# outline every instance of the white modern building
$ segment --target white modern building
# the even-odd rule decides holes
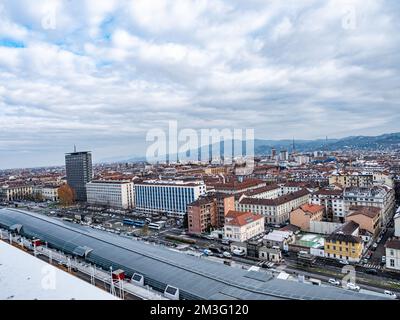
[[[261,215],[250,213],[252,212],[229,211],[225,217],[224,234],[224,238],[229,240],[243,242],[256,236],[265,232],[264,223],[265,218]]]
[[[203,181],[190,181],[190,182],[174,180],[149,180],[141,183],[135,183],[135,192],[136,210],[146,213],[163,214],[171,216],[183,217],[187,212],[187,205],[193,202],[206,193],[206,186]]]
[[[106,206],[114,208],[125,209],[130,209],[134,208],[135,204],[134,190],[134,186],[133,182],[127,181],[105,180],[99,180],[95,181],[92,181],[86,184],[87,201],[89,204]]]

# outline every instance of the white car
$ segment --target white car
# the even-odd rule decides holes
[[[232,256],[229,252],[225,251],[224,253],[223,251],[223,256],[226,258],[231,258]]]
[[[389,296],[394,299],[397,299],[397,295],[393,292],[388,290],[386,290],[385,289],[384,294]]]
[[[235,255],[240,256],[244,256],[245,254],[246,253],[242,250],[239,249],[235,249],[231,252]]]
[[[333,285],[339,286],[340,285],[340,281],[339,281],[335,279],[332,278],[328,280],[329,283]]]
[[[360,289],[360,287],[350,282],[348,283],[347,284],[347,289],[353,290],[355,291],[359,291]]]
[[[349,265],[349,262],[345,260],[340,260],[339,263],[345,265]]]

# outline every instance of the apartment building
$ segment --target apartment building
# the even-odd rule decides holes
[[[206,186],[203,181],[192,181],[166,180],[150,180],[139,183],[135,183],[135,194],[136,210],[146,213],[164,214],[183,218],[187,213],[187,206],[206,193]]]
[[[267,223],[281,224],[289,220],[290,212],[299,207],[303,205],[308,203],[310,198],[310,193],[305,189],[299,191],[284,195],[274,199],[261,199],[255,198],[245,197],[240,200],[238,204],[238,209],[241,211],[250,211],[264,216]]]
[[[329,178],[329,184],[338,184],[345,188],[354,187],[363,188],[367,188],[372,187],[376,185],[386,185],[392,188],[394,187],[393,175],[383,172],[367,172],[352,172],[340,173],[332,174]]]
[[[263,199],[274,199],[279,197],[282,193],[281,187],[279,185],[275,184],[270,184],[265,186],[250,190],[251,191],[244,192],[244,195],[247,197]]]
[[[294,225],[298,227],[304,231],[310,231],[310,221],[320,221],[323,219],[324,207],[320,205],[310,204],[305,204],[294,210],[290,214],[290,224]]]
[[[33,198],[38,197],[44,200],[52,201],[55,202],[59,200],[58,189],[59,191],[59,186],[48,185],[44,185],[42,186],[33,186],[32,188]]]
[[[232,195],[249,191],[266,186],[267,183],[261,180],[257,179],[247,179],[241,182],[237,181],[233,181],[224,183],[217,183],[213,186],[215,191],[221,193],[232,194]]]
[[[381,226],[385,226],[389,222],[393,216],[395,212],[395,194],[393,189],[386,186],[377,186],[370,188],[349,188],[345,189],[343,193],[343,197],[345,204],[345,209],[348,214],[349,208],[354,206],[377,207],[381,209],[380,218]]]
[[[343,188],[350,187],[355,187],[368,188],[373,186],[373,175],[369,173],[353,172],[349,172],[347,173],[342,173],[332,174],[329,178],[329,184],[336,184],[342,186]]]
[[[391,239],[385,244],[386,262],[386,268],[391,270],[400,271],[400,240],[398,239]]]
[[[94,205],[99,205],[126,210],[134,208],[135,203],[134,190],[134,186],[133,182],[128,181],[108,180],[96,180],[88,183],[86,185],[87,203]]]
[[[346,212],[345,207],[343,196],[343,190],[325,189],[321,189],[311,195],[311,203],[316,205],[320,205],[324,207],[324,219],[328,221],[335,222],[344,222]]]
[[[361,230],[368,231],[373,236],[378,236],[380,229],[380,208],[376,207],[370,207],[356,206],[350,208],[350,213],[346,217],[346,221],[352,221],[358,224]]]
[[[250,212],[229,211],[225,218],[224,233],[224,237],[229,240],[235,241],[242,242],[246,241],[260,234],[264,233],[264,216]]]
[[[325,238],[324,251],[325,257],[340,260],[345,260],[351,262],[359,262],[361,259],[364,246],[363,242],[359,234],[360,227],[356,222],[350,221],[345,223],[337,229],[331,234]]]
[[[0,189],[0,199],[3,201],[12,201],[26,199],[31,198],[33,195],[33,186],[21,185],[5,184],[7,185],[3,185]]]
[[[223,166],[218,166],[214,167],[208,167],[204,169],[205,174],[210,175],[227,174],[228,172],[228,171],[227,167]]]
[[[217,218],[218,220],[217,211],[217,201],[216,197],[210,196],[204,196],[189,204],[187,209],[188,213],[188,229],[189,233],[198,234],[206,233],[210,231],[212,227],[217,227]]]
[[[229,211],[234,211],[235,209],[235,198],[233,195],[221,193],[216,193],[215,196],[216,200],[217,212],[217,228],[222,228],[224,225],[225,221],[225,217]]]

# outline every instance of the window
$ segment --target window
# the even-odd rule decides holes
[[[395,260],[394,259],[390,259],[390,267],[395,267]]]

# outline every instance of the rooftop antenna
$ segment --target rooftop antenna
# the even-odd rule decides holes
[[[74,151],[76,154],[76,145],[74,143]]]

